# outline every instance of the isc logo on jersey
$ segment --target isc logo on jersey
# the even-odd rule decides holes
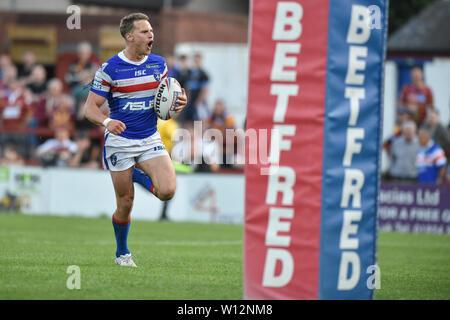
[[[151,101],[148,101],[148,105],[147,106],[146,101],[140,101],[138,102],[127,102],[125,106],[122,109],[122,110],[127,111],[127,110],[132,111],[136,111],[147,110],[152,108],[152,104]]]

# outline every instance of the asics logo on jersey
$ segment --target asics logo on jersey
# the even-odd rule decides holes
[[[146,105],[146,101],[141,101],[137,102],[127,102],[125,106],[121,109],[124,110],[134,111],[147,110],[152,108],[152,106],[151,101],[148,101],[148,105]]]

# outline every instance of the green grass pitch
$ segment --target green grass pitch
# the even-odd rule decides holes
[[[97,218],[93,219],[70,217],[36,216],[0,213],[0,299],[200,299],[222,300],[233,299],[242,299],[242,244],[243,226],[208,224],[133,221],[129,237],[129,248],[134,253],[138,268],[119,267],[113,263],[115,244],[113,229],[109,218]],[[450,236],[381,233],[379,239],[379,262],[381,273],[381,289],[376,291],[376,299],[450,299]],[[81,271],[81,290],[67,290],[66,281],[69,276],[66,272],[69,265],[78,265]]]

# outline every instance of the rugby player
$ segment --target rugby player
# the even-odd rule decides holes
[[[130,224],[130,216],[134,196],[133,175],[139,180],[145,180],[148,189],[163,202],[173,198],[176,187],[176,175],[171,161],[157,130],[157,116],[153,109],[153,101],[157,87],[161,79],[167,77],[167,68],[164,58],[150,53],[155,39],[153,30],[148,16],[141,13],[133,13],[122,18],[120,25],[120,32],[126,43],[125,49],[105,62],[97,71],[89,94],[86,102],[85,117],[92,122],[106,127],[103,155],[104,168],[109,169],[115,191],[117,207],[112,217],[117,246],[115,263],[119,265],[137,267],[127,246],[127,241]],[[187,99],[184,88],[182,94],[178,97],[176,110],[178,115],[186,105]],[[105,117],[100,108],[107,99],[110,110],[110,117]],[[134,168],[137,163],[142,170],[142,174]]]

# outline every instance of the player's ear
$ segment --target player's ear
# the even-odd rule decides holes
[[[126,33],[125,36],[126,40],[129,42],[133,40],[134,38],[132,34],[130,33]]]

